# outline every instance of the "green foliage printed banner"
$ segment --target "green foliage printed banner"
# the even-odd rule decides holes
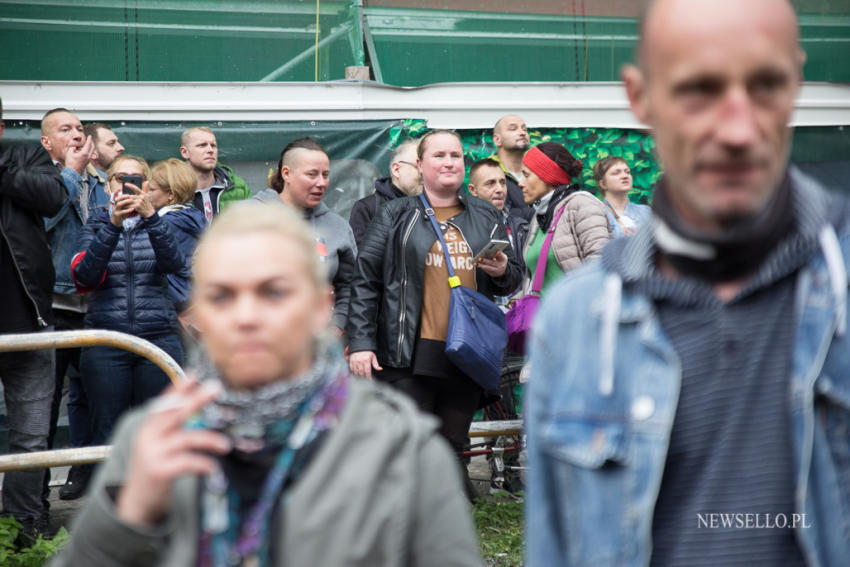
[[[651,137],[641,131],[634,130],[599,128],[555,128],[528,130],[532,146],[545,142],[558,142],[584,163],[581,184],[591,191],[597,190],[597,184],[592,175],[593,166],[598,160],[612,155],[624,158],[631,168],[633,177],[634,189],[630,197],[633,202],[650,203],[652,188],[662,173],[653,154],[654,142]],[[460,130],[467,166],[496,152],[492,141],[492,130]],[[405,139],[419,137],[428,130],[425,120],[412,119],[403,121],[402,125],[390,130],[392,148]]]

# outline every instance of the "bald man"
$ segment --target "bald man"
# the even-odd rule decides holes
[[[502,117],[497,121],[493,129],[492,138],[497,152],[488,157],[499,164],[506,175],[507,191],[507,197],[505,203],[505,209],[509,215],[529,220],[533,214],[533,208],[525,204],[519,184],[524,179],[522,173],[522,158],[530,146],[530,142],[525,121],[518,115],[510,114]]]
[[[803,61],[795,13],[787,0],[656,0],[642,19],[638,63],[623,70],[627,95],[636,118],[651,127],[665,175],[654,191],[653,216],[632,239],[611,241],[600,261],[567,276],[544,298],[532,341],[526,418],[530,473],[527,505],[528,567],[556,565],[681,566],[752,565],[846,566],[850,555],[850,347],[847,335],[847,263],[850,259],[850,215],[846,198],[831,195],[788,163],[792,133],[788,125],[800,86]]]

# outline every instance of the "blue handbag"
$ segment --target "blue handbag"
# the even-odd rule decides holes
[[[441,245],[449,275],[448,281],[451,291],[449,313],[449,320],[445,352],[450,361],[484,389],[497,389],[499,385],[502,362],[507,341],[507,336],[504,313],[486,296],[476,291],[461,285],[460,278],[455,275],[443,236],[435,218],[433,210],[422,192],[419,197],[425,208],[425,212],[430,220]]]

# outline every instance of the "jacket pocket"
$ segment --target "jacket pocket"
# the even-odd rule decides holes
[[[571,565],[628,565],[639,551],[635,536],[643,512],[639,504],[643,499],[638,493],[637,476],[629,430],[625,422],[600,422],[576,420],[554,420],[541,430],[541,450],[546,456],[546,482],[551,483],[549,494],[556,496],[558,502],[553,504],[553,521],[557,523]]]
[[[850,381],[845,377],[835,380],[826,375],[821,375],[815,383],[817,397],[815,402],[817,423],[813,453],[813,474],[820,478],[819,489],[823,491],[826,501],[832,500],[831,508],[841,518],[830,518],[842,527],[844,542],[850,541]],[[825,437],[826,447],[818,446],[819,432]],[[837,495],[838,502],[834,502]]]
[[[601,424],[589,422],[570,422],[558,421],[549,425],[543,432],[543,444],[544,450],[554,457],[577,466],[590,469],[599,468],[607,464],[614,464],[625,465],[628,460],[625,427],[618,424]]]

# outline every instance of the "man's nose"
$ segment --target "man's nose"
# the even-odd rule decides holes
[[[717,136],[719,143],[740,148],[750,146],[757,141],[759,133],[756,107],[745,87],[739,86],[730,89],[721,104],[721,111],[717,124]]]
[[[125,151],[125,147],[119,143],[116,143],[116,151],[121,152]]]

